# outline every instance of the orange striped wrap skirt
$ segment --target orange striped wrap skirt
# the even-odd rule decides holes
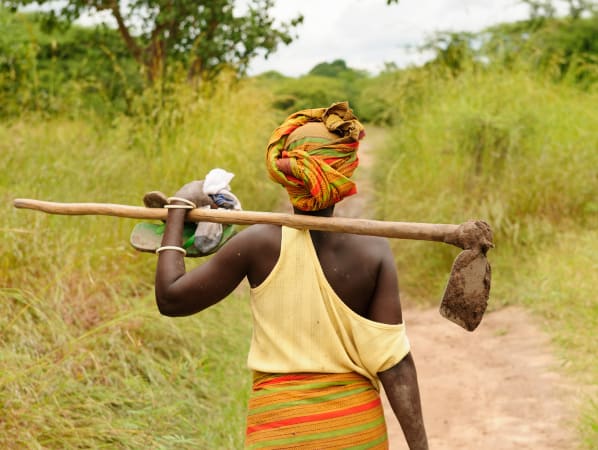
[[[321,373],[273,374],[255,373],[253,388],[250,396],[248,409],[245,448],[250,450],[267,449],[388,449],[388,442],[386,425],[379,393],[368,379],[356,373],[325,374]]]

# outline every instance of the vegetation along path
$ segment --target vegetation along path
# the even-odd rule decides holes
[[[525,309],[518,307],[509,307],[487,313],[478,329],[470,333],[441,317],[436,308],[424,309],[413,305],[403,297],[403,314],[417,367],[425,421],[431,449],[482,449],[502,450],[521,449],[576,449],[574,423],[576,416],[576,392],[571,383],[559,372],[558,361],[553,355],[549,338]],[[370,129],[360,148],[361,165],[357,173],[359,194],[340,203],[336,209],[339,216],[371,218],[367,206],[373,195],[369,177],[375,148],[384,143],[384,130]],[[391,449],[407,449],[401,430],[386,400],[385,411],[389,428]]]

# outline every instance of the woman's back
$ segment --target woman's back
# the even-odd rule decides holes
[[[389,290],[396,282],[396,271],[392,254],[386,240],[378,237],[317,231],[312,230],[310,234],[314,248],[328,283],[341,300],[352,310],[363,317],[383,323],[395,324],[401,322],[400,308],[397,289]],[[280,257],[281,239],[281,227],[272,225],[255,225],[243,231],[238,237],[244,240],[250,240],[256,249],[250,259],[251,263],[248,272],[248,279],[252,288],[259,286],[271,272]],[[234,238],[231,244],[235,245]]]

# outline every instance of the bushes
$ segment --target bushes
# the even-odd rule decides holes
[[[139,93],[143,83],[136,65],[129,56],[118,34],[113,30],[101,27],[95,28],[72,27],[67,30],[59,29],[49,32],[42,25],[42,17],[34,14],[14,14],[0,8],[0,27],[4,31],[0,36],[0,90],[3,100],[0,104],[0,116],[9,117],[18,116],[21,112],[34,111],[46,114],[66,113],[75,116],[81,111],[92,110],[109,115],[115,112],[127,111],[134,93]]]
[[[484,217],[493,225],[500,252],[496,251],[495,258],[524,247],[533,251],[553,237],[556,229],[572,223],[578,226],[593,222],[596,218],[593,188],[596,184],[596,173],[598,140],[593,130],[598,122],[598,117],[592,105],[598,98],[563,85],[555,85],[524,73],[471,71],[456,78],[439,78],[427,85],[428,91],[417,106],[409,109],[408,118],[395,129],[381,162],[387,170],[379,169],[385,176],[378,181],[380,192],[399,192],[394,197],[387,196],[380,207],[384,219],[442,222],[460,222],[471,217]],[[413,280],[425,278],[430,266],[440,263],[415,245],[404,257],[408,259],[417,257],[422,263],[413,275]],[[438,292],[441,287],[438,282],[432,287],[425,283],[415,288],[420,293]],[[447,265],[453,254],[445,254],[441,264]]]

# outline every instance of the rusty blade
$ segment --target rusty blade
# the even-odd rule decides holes
[[[491,268],[484,253],[472,250],[465,250],[458,255],[454,262],[440,306],[440,314],[447,319],[459,325],[469,331],[475,330],[481,321],[487,306],[489,296],[491,280]]]

